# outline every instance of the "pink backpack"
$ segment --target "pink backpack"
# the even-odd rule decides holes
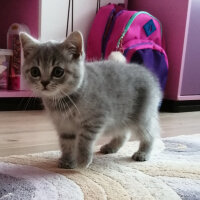
[[[139,12],[135,11],[129,11],[120,6],[114,4],[110,4],[103,7],[98,11],[93,23],[88,37],[87,46],[86,56],[88,61],[94,60],[107,59],[112,51],[121,51],[124,55],[128,62],[133,62],[143,64],[156,75],[159,79],[162,89],[164,90],[166,82],[168,70],[168,61],[167,56],[164,49],[164,44],[162,34],[162,26],[159,20],[150,14],[146,12],[142,11]]]

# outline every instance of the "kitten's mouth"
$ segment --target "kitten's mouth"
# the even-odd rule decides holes
[[[41,88],[41,93],[44,95],[48,95],[48,96],[53,92],[49,90],[50,89],[44,88],[42,90]]]
[[[55,90],[50,90],[46,88],[44,88],[41,90],[41,94],[44,96],[49,96],[47,97],[54,96],[57,94]]]
[[[45,86],[41,89],[43,93],[43,91],[46,92],[50,92],[50,89],[46,86]]]
[[[48,88],[44,88],[40,91],[45,94],[49,94],[53,92],[47,89]]]

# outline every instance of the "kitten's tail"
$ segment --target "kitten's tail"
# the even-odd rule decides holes
[[[111,52],[111,53],[108,58],[110,60],[116,61],[119,62],[126,63],[126,59],[122,53],[118,51],[115,51]]]

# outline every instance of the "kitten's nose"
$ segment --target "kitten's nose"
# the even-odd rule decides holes
[[[41,81],[41,83],[44,87],[45,89],[46,87],[50,82],[51,81]]]

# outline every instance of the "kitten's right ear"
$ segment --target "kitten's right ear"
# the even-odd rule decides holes
[[[20,35],[19,35],[22,47],[23,48],[24,58],[27,58],[33,51],[37,46],[38,42],[37,40],[33,38],[29,35],[27,33],[21,32]]]

